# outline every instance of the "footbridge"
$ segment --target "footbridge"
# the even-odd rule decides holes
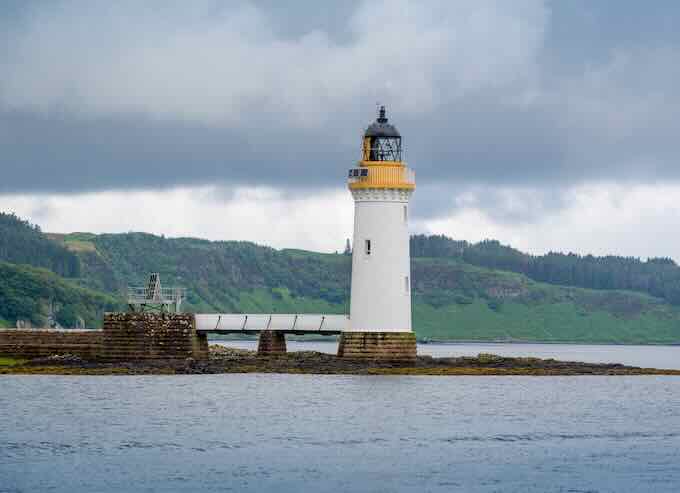
[[[270,331],[300,335],[307,334],[336,335],[349,329],[349,317],[345,315],[301,314],[195,314],[197,332],[223,334],[242,333],[249,334]]]
[[[258,354],[286,353],[285,333],[291,334],[302,335],[306,334],[337,335],[347,331],[349,327],[349,317],[345,315],[301,314],[195,314],[195,321],[196,332],[201,337],[207,337],[207,333],[222,334],[230,334],[239,333],[246,334],[259,333]]]

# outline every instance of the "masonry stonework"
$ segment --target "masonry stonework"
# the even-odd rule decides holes
[[[195,319],[193,314],[180,314],[144,312],[142,313],[106,313],[104,317],[102,349],[100,359],[108,361],[130,361],[142,359],[180,359],[193,358],[199,360],[208,359],[208,344],[206,335],[197,333],[195,327]]]
[[[209,357],[208,343],[206,334],[197,332],[195,328],[195,319],[193,314],[145,313],[107,313],[104,317],[103,330],[4,329],[0,329],[0,355],[27,358],[31,358],[70,354],[88,360],[113,361],[128,361],[156,359],[182,359],[191,358],[202,361]]]
[[[338,347],[338,356],[350,359],[362,359],[411,362],[416,360],[417,353],[415,333],[411,332],[344,332],[340,335]]]
[[[71,354],[89,360],[97,359],[101,350],[102,340],[102,331],[96,330],[76,330],[62,331],[47,329],[0,329],[0,355],[24,358],[31,358],[46,357],[57,354]]]
[[[258,342],[258,354],[263,355],[287,353],[287,350],[285,335],[283,332],[277,331],[266,330],[260,332]]]

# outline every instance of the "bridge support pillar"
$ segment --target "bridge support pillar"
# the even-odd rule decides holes
[[[258,355],[265,355],[286,353],[287,351],[284,332],[278,331],[265,330],[260,332],[258,344]]]
[[[414,332],[343,332],[340,337],[338,347],[338,357],[353,359],[408,362],[415,362],[417,356],[416,339]]]

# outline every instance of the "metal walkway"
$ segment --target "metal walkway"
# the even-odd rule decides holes
[[[278,331],[286,333],[301,334],[309,334],[313,333],[327,335],[339,334],[348,329],[349,319],[348,315],[296,314],[195,314],[197,332],[207,332],[220,334],[239,333],[254,333],[266,330]]]

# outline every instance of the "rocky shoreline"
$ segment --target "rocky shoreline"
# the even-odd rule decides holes
[[[600,364],[560,361],[549,359],[504,357],[490,354],[480,354],[475,357],[436,358],[420,355],[414,363],[352,360],[340,358],[334,355],[310,351],[295,352],[266,356],[258,356],[257,352],[214,345],[210,347],[210,356],[207,361],[187,360],[154,360],[108,363],[88,361],[70,355],[59,355],[14,362],[10,364],[0,365],[0,374],[102,375],[140,375],[254,373],[323,374],[370,375],[525,375],[546,376],[573,375],[680,375],[680,370],[668,370],[632,367],[619,364]]]

